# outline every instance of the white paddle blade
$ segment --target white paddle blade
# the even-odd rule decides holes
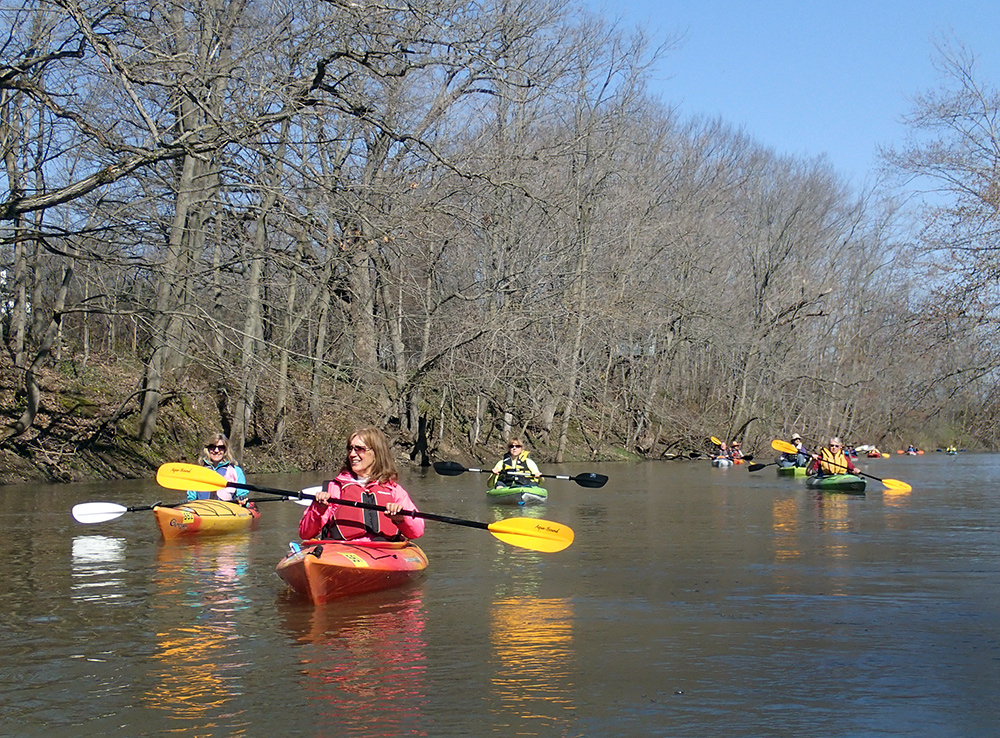
[[[300,490],[301,493],[314,496],[324,488],[321,486],[312,486]],[[313,501],[312,497],[308,498],[290,498],[297,504],[308,507]]]
[[[113,520],[119,517],[129,510],[128,508],[114,503],[100,502],[84,503],[76,505],[72,508],[72,516],[78,522],[86,524],[94,524]]]

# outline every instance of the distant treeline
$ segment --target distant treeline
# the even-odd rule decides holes
[[[112,356],[144,366],[140,383],[119,388],[130,434],[142,443],[154,439],[162,403],[198,381],[212,386],[219,422],[241,452],[245,443],[284,445],[292,423],[300,434],[358,419],[395,426],[421,444],[451,443],[474,449],[513,434],[528,437],[544,458],[561,462],[573,448],[604,459],[619,450],[652,457],[703,446],[705,436],[767,438],[793,429],[875,443],[904,438],[937,446],[959,437],[994,447],[995,372],[989,306],[941,290],[970,284],[941,232],[916,231],[885,190],[852,189],[825,161],[778,156],[721,121],[689,119],[646,93],[650,68],[669,63],[669,47],[601,20],[566,2],[487,3],[434,0],[422,3],[223,0],[144,5],[29,0],[1,12],[10,25],[0,76],[0,127],[8,189],[0,201],[4,358],[23,380],[16,436],[38,434],[39,368],[70,357],[78,365]],[[910,149],[891,162],[901,174],[919,168]]]

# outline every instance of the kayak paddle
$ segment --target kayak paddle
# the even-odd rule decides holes
[[[907,483],[894,479],[884,479],[866,473],[856,469],[853,473],[857,475],[870,478],[880,482],[888,489],[901,492],[908,492],[912,491],[912,486]],[[772,440],[771,447],[777,451],[791,454],[798,453],[798,449],[792,444],[781,440]]]
[[[152,505],[135,506],[127,507],[119,504],[107,502],[99,502],[81,503],[74,506],[71,511],[73,518],[78,522],[86,524],[95,524],[105,522],[119,518],[127,512],[148,511],[158,507],[163,508],[180,507],[192,501],[185,501],[177,503],[156,503]],[[280,497],[250,499],[246,501],[256,503],[280,500],[285,499]]]
[[[500,540],[511,545],[542,552],[556,552],[565,549],[573,542],[574,532],[567,526],[554,522],[531,518],[512,518],[488,524],[483,522],[467,520],[414,510],[401,510],[400,515],[487,530]],[[167,463],[158,468],[156,479],[160,485],[169,489],[207,491],[228,487],[233,487],[298,499],[314,499],[313,495],[305,492],[276,489],[248,484],[230,482],[213,470],[206,467],[180,463]],[[386,512],[385,506],[334,498],[330,502],[360,508]]]
[[[539,474],[541,477],[573,481],[582,487],[597,488],[603,487],[607,482],[609,478],[605,475],[589,472],[591,473],[583,473],[573,476],[561,475]],[[477,468],[467,468],[453,461],[434,462],[433,467],[438,474],[445,476],[456,476],[466,472],[474,472],[491,474],[493,470]],[[534,476],[527,474],[522,474],[508,471],[507,474],[514,476]]]

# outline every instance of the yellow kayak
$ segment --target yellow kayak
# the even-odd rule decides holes
[[[192,501],[170,507],[154,506],[153,511],[158,526],[164,538],[169,539],[200,535],[219,535],[248,530],[259,520],[259,513],[255,507],[249,508],[237,504],[214,499]]]

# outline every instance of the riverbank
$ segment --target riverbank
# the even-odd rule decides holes
[[[36,376],[40,393],[39,409],[30,427],[20,433],[13,432],[27,405],[18,374],[7,364],[0,365],[0,412],[6,431],[0,450],[0,485],[72,482],[105,479],[130,479],[153,478],[160,464],[180,460],[196,461],[206,434],[223,428],[216,389],[194,371],[162,398],[155,435],[148,444],[136,440],[138,392],[127,389],[141,385],[142,367],[124,362],[78,364],[68,360],[41,369]],[[275,445],[259,428],[248,438],[240,463],[249,474],[306,472],[337,469],[343,457],[343,433],[364,423],[383,426],[390,438],[399,465],[426,465],[437,459],[452,459],[473,467],[485,460],[447,441],[415,438],[389,423],[387,428],[377,417],[340,411],[341,415],[330,414],[315,424],[304,418],[289,417],[283,441]],[[478,449],[488,460],[503,454],[503,441],[498,437]],[[363,407],[362,398],[346,397],[331,398],[330,407]],[[572,450],[573,458],[589,458],[587,449]]]

